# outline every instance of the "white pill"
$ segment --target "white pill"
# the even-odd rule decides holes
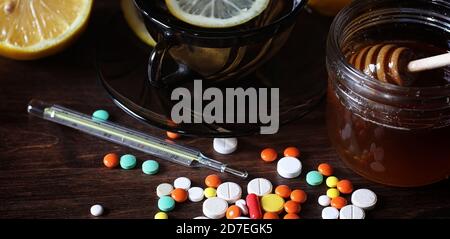
[[[374,208],[377,202],[377,198],[376,194],[372,191],[368,189],[358,189],[352,193],[351,200],[352,204],[362,209],[367,210]]]
[[[319,206],[320,205],[326,207],[330,205],[331,201],[331,199],[326,195],[321,195],[318,199]]]
[[[193,187],[188,190],[188,197],[191,202],[199,202],[203,200],[204,196],[204,190],[202,188],[198,187]]]
[[[247,186],[247,190],[248,194],[255,194],[258,196],[263,196],[271,193],[273,188],[272,184],[269,180],[262,178],[255,178],[249,182]]]
[[[163,183],[159,185],[158,185],[156,189],[157,196],[160,197],[165,196],[169,196],[173,190],[174,188],[171,184],[167,183]]]
[[[322,218],[325,219],[338,219],[339,217],[339,213],[338,209],[337,209],[333,207],[327,207],[322,210]]]
[[[248,215],[248,208],[246,204],[246,201],[244,199],[240,199],[236,201],[235,204],[236,206],[240,208],[242,214],[244,215]]]
[[[188,190],[191,186],[191,180],[185,177],[180,177],[176,179],[175,179],[174,183],[174,187],[176,188],[180,188],[186,190]]]
[[[207,217],[203,216],[199,216],[194,218],[192,219],[210,219]]]
[[[284,178],[290,179],[298,177],[301,173],[302,167],[301,161],[294,157],[283,157],[278,161],[277,166],[277,171],[280,176]]]
[[[251,219],[248,217],[237,217],[234,219]]]
[[[209,198],[204,201],[203,206],[203,214],[207,217],[211,219],[219,219],[224,217],[226,213],[226,211],[228,207],[228,203],[223,199],[216,197],[212,197],[214,198]]]
[[[214,138],[213,142],[213,146],[215,151],[221,154],[230,154],[234,152],[237,148],[238,142],[236,138]]]
[[[217,197],[221,198],[225,200],[230,204],[235,202],[240,199],[242,195],[242,191],[241,187],[237,184],[233,182],[226,182],[219,185],[216,192],[217,196]]]
[[[104,209],[103,206],[102,206],[98,204],[94,205],[90,208],[90,212],[93,216],[97,217],[100,216],[104,213]]]
[[[363,219],[365,218],[365,214],[364,210],[356,206],[352,205],[348,205],[340,209],[340,214],[339,218],[342,219]]]

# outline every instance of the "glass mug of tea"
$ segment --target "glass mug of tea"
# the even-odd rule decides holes
[[[150,55],[148,67],[148,76],[151,84],[157,86],[172,84],[199,78],[213,82],[240,78],[252,72],[269,59],[282,47],[287,40],[294,26],[299,12],[306,5],[307,0],[270,0],[267,6],[263,12],[251,20],[239,25],[225,28],[209,28],[192,25],[178,19],[169,11],[164,0],[135,0],[136,5],[143,15],[148,30],[158,43]],[[174,72],[163,75],[163,64],[169,55],[179,67]]]

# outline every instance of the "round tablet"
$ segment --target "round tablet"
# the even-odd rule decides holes
[[[225,200],[229,203],[233,203],[240,199],[242,195],[242,191],[241,187],[237,184],[233,182],[226,182],[221,184],[220,184],[216,191],[217,195],[217,197],[221,198]]]
[[[151,175],[156,174],[159,170],[159,166],[158,162],[157,162],[153,160],[146,160],[142,165],[142,169],[143,173]]]
[[[269,180],[262,178],[255,178],[248,183],[247,188],[247,193],[250,194],[256,194],[256,195],[261,197],[263,196],[271,193],[273,188],[272,184]]]
[[[299,176],[301,172],[302,168],[302,166],[301,162],[297,158],[291,157],[283,157],[278,161],[277,166],[277,171],[280,176],[284,178],[291,179]]]
[[[211,187],[209,187],[205,189],[204,191],[204,195],[207,199],[208,198],[216,197],[217,193],[216,195],[216,189]]]
[[[213,147],[215,151],[221,154],[230,154],[234,152],[237,148],[238,142],[236,138],[214,138],[213,143]]]
[[[261,198],[261,206],[265,212],[269,212],[278,213],[282,211],[284,207],[284,204],[285,202],[283,198],[276,194],[269,194],[267,195],[266,195]]]
[[[235,205],[239,207],[243,215],[248,215],[248,208],[245,200],[244,199],[240,199],[236,201],[235,204]]]
[[[369,210],[376,206],[377,201],[377,197],[376,194],[372,191],[368,189],[358,189],[352,193],[351,200],[352,204],[365,210]]]
[[[364,210],[356,206],[352,205],[347,205],[340,210],[340,213],[339,218],[342,219],[363,219],[365,218],[365,214]]]
[[[97,111],[93,112],[92,117],[93,119],[105,121],[108,120],[109,116],[110,116],[109,113],[105,110],[95,110]]]
[[[188,197],[191,202],[199,202],[203,200],[204,196],[204,190],[202,188],[198,187],[193,187],[188,190]]]
[[[210,219],[207,217],[203,216],[199,216],[194,218],[192,219]]]
[[[90,210],[91,215],[92,215],[96,217],[100,216],[104,213],[104,209],[103,206],[102,206],[98,204],[94,205],[90,208]]]
[[[209,198],[204,201],[203,206],[203,214],[207,217],[213,219],[219,219],[224,217],[226,213],[228,207],[228,203],[224,200],[223,199],[216,197],[212,197],[214,198]]]
[[[126,155],[121,156],[120,161],[120,166],[124,169],[128,170],[134,168],[136,165],[136,158],[135,156],[130,154],[126,154]]]
[[[191,186],[191,180],[185,177],[180,177],[176,179],[175,179],[174,183],[174,187],[176,188],[180,188],[186,190],[188,190]]]
[[[331,199],[326,195],[321,195],[318,199],[319,206],[320,205],[326,207],[330,205],[331,203]]]
[[[159,212],[155,214],[154,219],[168,219],[168,217],[167,213],[163,212]]]
[[[322,210],[322,218],[325,219],[338,219],[339,217],[339,210],[333,207],[327,207]]]
[[[173,210],[175,206],[175,202],[173,198],[169,196],[162,196],[158,201],[158,207],[161,211],[166,212],[172,211]]]
[[[174,189],[174,188],[171,184],[165,183],[161,183],[163,184],[158,185],[156,189],[156,192],[158,197],[167,196],[171,195],[171,193]]]
[[[316,171],[309,171],[306,176],[306,180],[309,185],[314,186],[320,185],[323,181],[323,176],[320,172]]]
[[[234,218],[237,219],[251,219],[249,217],[245,217],[241,216],[241,217]]]

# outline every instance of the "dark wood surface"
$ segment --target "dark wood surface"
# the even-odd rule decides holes
[[[196,186],[204,186],[203,180],[211,171],[205,169],[195,170],[161,161],[161,172],[154,176],[144,175],[139,168],[129,171],[117,169],[111,170],[105,168],[102,163],[102,156],[110,152],[135,154],[141,162],[152,157],[40,119],[28,116],[26,112],[27,101],[34,98],[56,103],[87,113],[100,108],[108,110],[113,115],[113,120],[163,138],[164,132],[144,125],[128,116],[114,105],[97,81],[93,60],[93,43],[107,16],[120,10],[116,1],[96,1],[95,8],[88,31],[75,45],[61,54],[38,61],[24,62],[0,59],[0,218],[92,218],[89,212],[90,206],[97,203],[104,205],[108,210],[104,218],[152,218],[157,211],[156,185],[165,182],[171,183],[178,176],[188,176]],[[450,188],[449,180],[426,187],[407,189],[388,187],[370,182],[353,173],[338,159],[327,138],[323,105],[304,118],[283,127],[277,135],[240,138],[238,151],[231,156],[223,156],[213,152],[211,139],[182,137],[178,142],[199,148],[208,155],[238,168],[247,169],[252,177],[264,177],[270,179],[274,185],[283,184],[306,190],[309,198],[300,214],[302,218],[320,218],[321,208],[317,203],[318,196],[325,193],[326,186],[312,187],[306,185],[304,176],[291,180],[281,179],[276,172],[276,164],[267,164],[259,159],[259,153],[262,148],[270,146],[281,152],[285,147],[293,145],[301,148],[304,171],[313,170],[320,162],[327,162],[334,166],[337,177],[351,179],[356,188],[370,188],[378,194],[379,202],[376,209],[368,213],[368,218],[450,218]],[[169,214],[171,218],[191,218],[202,214],[201,203],[187,203],[176,205],[175,210]],[[223,181],[234,181],[246,187],[247,181],[223,175]]]

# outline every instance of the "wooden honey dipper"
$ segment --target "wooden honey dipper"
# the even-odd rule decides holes
[[[401,86],[410,86],[414,80],[414,73],[429,70],[441,68],[450,65],[450,53],[447,53],[421,59],[415,59],[415,54],[408,48],[399,46],[392,44],[376,44],[378,45],[368,46],[363,48],[350,56],[349,63],[359,70],[363,71],[364,73],[377,79],[380,81],[398,85]]]

